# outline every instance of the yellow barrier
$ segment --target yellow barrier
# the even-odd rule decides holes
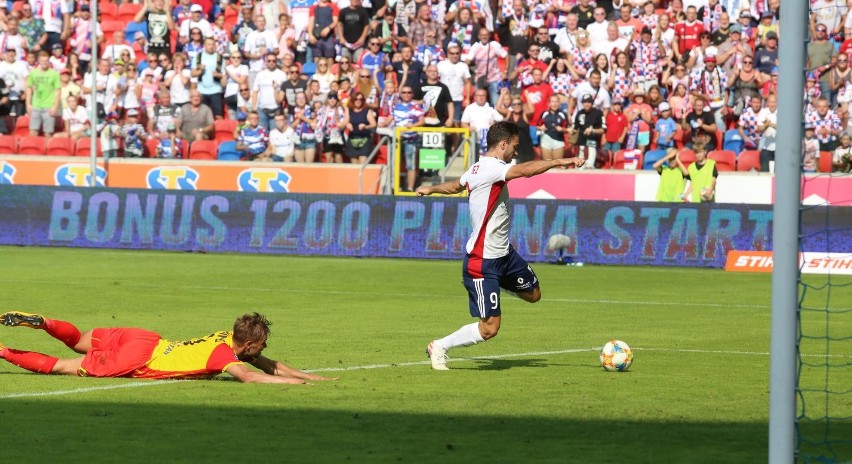
[[[403,192],[400,185],[401,167],[401,133],[406,132],[434,133],[455,134],[462,134],[463,138],[462,143],[466,145],[463,151],[463,158],[465,170],[469,167],[469,156],[472,144],[471,143],[470,130],[466,128],[428,127],[414,127],[410,128],[402,127],[395,127],[394,167],[393,172],[394,178],[393,187],[394,191],[394,195],[403,196],[416,196],[415,192]],[[467,193],[464,192],[456,196],[463,196]],[[420,154],[418,147],[418,161]],[[445,169],[449,166],[445,165]]]

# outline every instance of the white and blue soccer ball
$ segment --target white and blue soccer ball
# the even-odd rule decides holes
[[[609,340],[603,347],[600,353],[600,361],[603,368],[607,371],[616,371],[620,372],[628,370],[632,364],[634,356],[632,351],[628,344],[620,340]]]

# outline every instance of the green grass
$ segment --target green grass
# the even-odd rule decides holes
[[[0,448],[0,462],[360,462],[749,463],[767,461],[770,275],[729,274],[718,270],[536,265],[544,296],[536,306],[504,297],[504,323],[499,337],[487,343],[451,352],[451,372],[432,372],[425,363],[424,346],[470,321],[458,262],[228,255],[0,247],[0,309],[33,310],[86,327],[133,326],[155,330],[174,340],[229,328],[236,316],[249,311],[262,311],[275,323],[266,355],[303,369],[338,369],[339,380],[310,386],[243,385],[233,381],[172,382],[39,376],[0,362],[0,423],[5,445]],[[59,356],[72,356],[60,343],[35,330],[1,328],[0,343]],[[606,373],[599,367],[596,348],[611,338],[626,340],[637,356],[629,373]],[[852,334],[852,316],[832,320],[832,332]],[[852,385],[852,368],[831,370],[836,385]],[[831,304],[852,308],[850,292],[835,291]],[[8,396],[104,387],[104,389],[51,396]],[[833,410],[852,415],[849,404],[837,404]],[[824,314],[804,316],[816,325]],[[848,422],[838,431],[852,437]],[[851,362],[848,352],[837,362]]]

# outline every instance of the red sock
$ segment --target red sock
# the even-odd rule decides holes
[[[44,318],[44,329],[50,336],[64,343],[68,347],[73,349],[76,344],[80,341],[82,335],[78,328],[69,322]]]
[[[22,351],[6,348],[0,352],[0,357],[17,366],[32,372],[47,374],[51,373],[59,358],[57,358],[34,352]]]

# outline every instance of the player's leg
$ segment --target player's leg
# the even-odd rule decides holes
[[[52,319],[50,319],[38,314],[33,314],[17,311],[11,311],[0,314],[0,324],[11,327],[15,327],[20,326],[43,330],[52,337],[62,342],[70,348],[78,352],[84,353],[85,350],[81,351],[76,348],[82,337],[80,330],[70,322]]]
[[[510,247],[510,253],[500,260],[502,267],[500,270],[500,285],[504,292],[517,297],[530,303],[537,303],[541,298],[540,286],[537,277],[529,264],[517,253],[513,247]]]
[[[17,350],[5,347],[0,343],[0,357],[13,365],[32,372],[44,374],[58,374],[77,375],[77,371],[73,366],[79,367],[83,358],[75,359],[67,359],[61,360],[57,358],[40,353],[28,351]]]

